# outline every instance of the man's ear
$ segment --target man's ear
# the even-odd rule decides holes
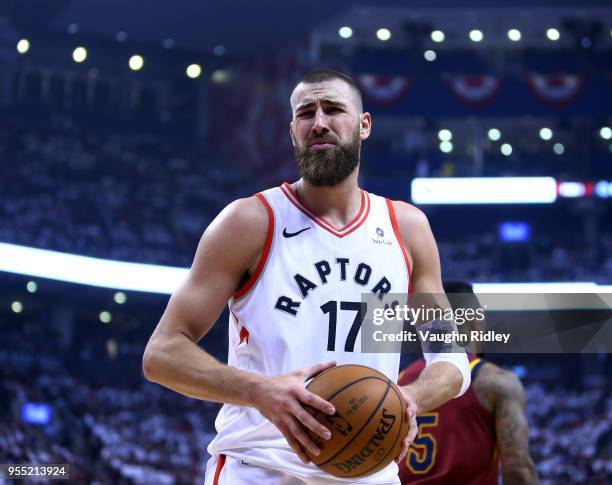
[[[366,112],[360,115],[360,136],[361,140],[365,140],[370,136],[372,121],[370,113]]]

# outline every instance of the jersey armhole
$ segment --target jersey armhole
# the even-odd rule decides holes
[[[261,201],[265,208],[268,216],[268,227],[264,246],[261,258],[255,270],[244,285],[234,293],[232,298],[234,302],[240,299],[249,292],[258,280],[268,259],[273,239],[275,226],[274,215],[272,208],[263,194],[258,193],[254,195]]]
[[[408,292],[412,294],[411,273],[411,269],[409,260],[407,252],[402,240],[401,236],[397,222],[395,212],[391,201],[387,198],[385,198],[393,230],[398,244],[401,250],[406,266],[408,278]]]

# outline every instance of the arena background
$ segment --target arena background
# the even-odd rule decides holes
[[[410,1],[197,1],[6,0],[0,9],[0,463],[70,463],[73,484],[201,484],[218,406],[186,398],[144,381],[140,365],[143,349],[166,304],[170,292],[190,264],[202,230],[227,203],[296,176],[287,128],[291,115],[287,98],[294,81],[312,68],[327,67],[346,71],[361,84],[366,109],[373,114],[373,135],[363,146],[361,185],[375,193],[415,203],[427,213],[440,248],[444,278],[478,282],[477,289],[514,289],[557,291],[610,291],[612,280],[612,9],[607,1],[515,1],[495,2]],[[608,354],[490,357],[497,363],[515,370],[526,386],[531,449],[542,483],[612,483],[612,362]],[[227,314],[200,344],[221,360],[227,350]],[[472,177],[488,177],[486,190],[471,188]],[[527,177],[516,191],[511,177]],[[109,260],[149,265],[112,265]]]

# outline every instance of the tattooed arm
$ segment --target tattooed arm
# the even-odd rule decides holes
[[[485,407],[492,411],[494,415],[498,450],[501,458],[503,485],[534,485],[539,483],[535,466],[529,454],[529,432],[527,420],[525,414],[525,395],[523,387],[519,379],[511,372],[506,371],[488,362],[480,370],[473,384],[475,392]]]

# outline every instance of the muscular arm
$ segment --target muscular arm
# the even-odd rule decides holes
[[[503,481],[504,485],[534,485],[539,483],[535,466],[529,454],[529,434],[528,425],[525,414],[525,396],[523,387],[520,381],[514,374],[487,363],[481,368],[473,385],[478,397],[486,408],[491,409],[494,414],[498,449],[501,460]]]
[[[427,219],[423,212],[411,205],[401,202],[393,202],[394,209],[401,237],[411,259],[412,266],[411,281],[413,293],[418,294],[431,294],[443,299],[437,303],[443,308],[451,307],[445,297],[441,279],[440,261],[437,246]],[[457,366],[449,362],[434,362],[423,371],[417,380],[406,387],[414,397],[419,413],[434,409],[457,395],[462,387],[463,377]],[[465,362],[461,362],[468,368],[467,358],[464,354]]]
[[[143,359],[143,369],[146,378],[185,395],[198,399],[246,405],[252,404],[252,389],[262,380],[260,376],[223,365],[195,344],[211,329],[243,276],[259,259],[264,244],[268,220],[263,204],[254,198],[237,200],[228,206],[210,225],[201,238],[193,264],[186,280],[172,296],[162,317],[146,346]]]
[[[277,427],[295,452],[305,464],[309,461],[304,448],[317,455],[320,449],[306,433],[306,427],[327,440],[330,432],[302,407],[306,404],[329,414],[336,412],[331,404],[305,389],[304,382],[307,377],[332,366],[334,362],[298,369],[282,376],[271,377],[243,371],[223,364],[198,347],[197,343],[210,329],[247,272],[255,268],[261,256],[267,232],[268,217],[263,203],[254,197],[234,202],[227,207],[206,230],[199,244],[193,264],[186,280],[172,296],[164,313],[146,347],[143,358],[143,369],[146,378],[185,395],[199,399],[254,407]]]

